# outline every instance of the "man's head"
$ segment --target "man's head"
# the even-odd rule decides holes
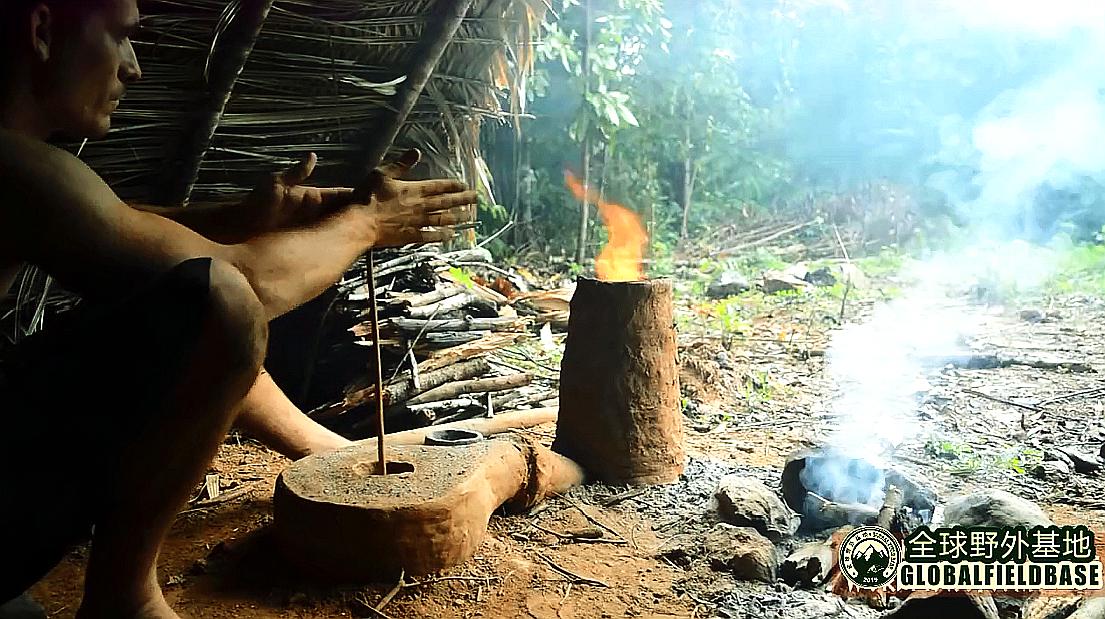
[[[137,0],[0,0],[0,20],[6,53],[0,61],[0,75],[6,83],[0,86],[5,124],[21,125],[7,128],[37,133],[60,134],[70,138],[103,137],[110,127],[110,116],[123,96],[126,85],[140,78],[140,69],[129,38],[138,25]]]

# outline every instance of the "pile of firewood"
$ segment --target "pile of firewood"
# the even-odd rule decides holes
[[[382,395],[388,432],[439,424],[516,409],[556,405],[559,369],[526,349],[539,332],[543,346],[555,345],[551,331],[566,328],[570,290],[538,291],[520,274],[493,265],[489,251],[478,248],[451,252],[421,251],[403,254],[377,254],[374,272],[384,384]],[[316,407],[308,415],[355,438],[373,434],[377,396],[372,363],[366,363],[362,372],[346,386],[341,398]],[[367,268],[359,264],[340,286],[342,311],[355,318],[348,332],[348,344],[370,351],[377,340],[373,331]]]

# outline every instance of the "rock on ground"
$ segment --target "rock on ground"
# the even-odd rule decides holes
[[[1029,528],[1036,526],[1055,526],[1039,506],[1029,501],[1002,490],[986,490],[961,497],[952,501],[945,510],[944,525],[1007,527],[1022,526]]]
[[[1073,614],[1068,617],[1068,619],[1105,619],[1105,597],[1088,597]]]
[[[938,617],[944,617],[950,619],[999,619],[998,609],[992,596],[985,592],[969,595],[940,595],[932,591],[917,591],[910,595],[900,607],[883,617],[883,619],[932,619]]]
[[[737,579],[767,582],[775,582],[778,564],[775,548],[771,541],[759,534],[755,529],[748,527],[739,527],[724,523],[718,523],[705,535],[704,544],[706,555],[712,567],[717,570],[731,572]]]
[[[709,285],[706,293],[708,298],[715,299],[720,299],[738,295],[749,290],[751,286],[750,282],[744,276],[739,273],[731,271],[726,271],[721,274],[718,280]]]
[[[782,500],[763,483],[753,478],[737,476],[727,476],[720,481],[715,495],[719,513],[729,524],[754,528],[760,533],[775,541],[795,533],[800,523],[800,517],[784,504]]]

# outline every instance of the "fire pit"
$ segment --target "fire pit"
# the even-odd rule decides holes
[[[782,474],[782,489],[784,501],[802,516],[802,528],[809,531],[818,531],[848,525],[872,524],[878,520],[880,513],[887,509],[895,510],[892,522],[907,530],[931,522],[936,504],[936,495],[895,469],[878,465],[863,457],[831,448],[799,452],[789,457]]]

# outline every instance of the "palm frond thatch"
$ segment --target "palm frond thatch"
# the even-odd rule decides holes
[[[236,85],[202,164],[192,196],[193,201],[217,200],[249,189],[260,174],[295,162],[310,150],[320,154],[317,183],[351,184],[346,165],[353,160],[403,77],[437,0],[276,0]],[[433,174],[457,175],[492,196],[491,182],[479,152],[479,128],[482,120],[515,121],[524,111],[525,81],[533,67],[533,40],[548,8],[544,0],[476,0],[406,123],[395,148],[422,147]],[[227,30],[227,0],[160,0],[144,6],[143,33],[136,45],[144,73],[115,115],[115,128],[105,140],[89,144],[84,157],[126,200],[148,200],[185,114],[202,99],[217,34]]]

